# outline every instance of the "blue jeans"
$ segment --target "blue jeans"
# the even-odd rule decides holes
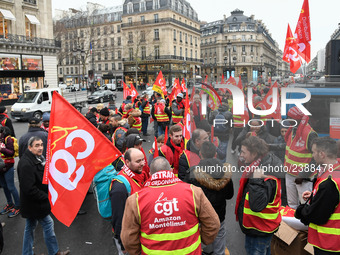
[[[143,135],[147,134],[148,123],[149,121],[149,117],[143,117],[142,120],[142,131]]]
[[[220,157],[217,158],[220,159],[222,163],[225,163],[227,158],[227,151],[228,145],[228,141],[223,141],[219,139],[219,145],[218,147],[224,156],[225,157],[220,156]]]
[[[7,202],[9,205],[13,205],[13,200],[14,198],[14,204],[17,209],[21,208],[20,207],[20,200],[19,195],[14,183],[14,167],[11,167],[7,172],[0,174],[0,183],[2,186],[3,187]],[[13,195],[13,199],[12,198]]]
[[[165,134],[165,130],[164,130],[162,125],[158,125],[158,136],[163,135]],[[165,142],[166,144],[166,141]]]
[[[257,237],[246,235],[245,242],[245,247],[247,255],[270,255],[271,253],[271,243],[272,235],[264,237]]]
[[[153,121],[154,125],[154,134],[157,138],[158,136],[158,124],[156,120]]]
[[[54,224],[53,220],[50,215],[47,215],[47,216],[41,219],[26,219],[26,224],[24,233],[23,246],[22,255],[33,255],[34,232],[36,227],[38,223],[39,222],[42,227],[45,243],[47,247],[49,255],[55,255],[59,250],[58,244],[55,233],[54,232]]]

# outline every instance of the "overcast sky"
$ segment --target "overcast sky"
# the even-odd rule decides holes
[[[279,45],[283,51],[288,22],[294,33],[299,14],[304,0],[213,0],[188,0],[197,13],[200,20],[210,22],[217,20],[223,19],[223,15],[230,16],[230,12],[237,8],[244,11],[245,16],[255,15],[255,19],[259,19],[263,21],[267,27],[273,38]],[[340,22],[340,0],[309,0],[311,24],[311,33],[312,39],[311,43],[312,51],[312,58],[316,55],[317,51],[325,47],[331,36],[338,26]],[[89,0],[52,0],[52,10],[59,9],[65,10],[69,8],[84,8]],[[93,0],[90,2],[95,2],[107,6],[115,6],[120,5],[125,1],[121,0]]]

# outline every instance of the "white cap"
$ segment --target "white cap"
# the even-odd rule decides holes
[[[183,98],[183,94],[182,93],[178,93],[177,97]]]

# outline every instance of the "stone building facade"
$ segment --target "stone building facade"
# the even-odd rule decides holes
[[[220,82],[223,74],[226,79],[230,76],[241,76],[244,82],[256,81],[261,81],[261,78],[266,79],[271,76],[283,76],[288,72],[289,67],[286,63],[282,61],[282,52],[279,48],[278,44],[274,41],[266,27],[261,20],[255,20],[253,15],[249,17],[245,16],[243,11],[237,9],[231,12],[231,16],[212,22],[201,25],[201,57],[203,61],[202,76],[208,75],[211,82]]]
[[[16,100],[18,96],[25,90],[47,87],[57,87],[57,53],[60,49],[60,43],[56,42],[53,35],[52,11],[51,0],[0,0],[0,92],[3,99],[3,104],[10,104],[10,100]]]
[[[194,82],[200,71],[201,62],[200,55],[200,25],[197,14],[188,2],[183,0],[126,0],[123,5],[122,27],[124,77],[127,83],[137,83],[137,85],[144,83],[153,84],[159,71],[161,70],[168,85],[173,83],[175,78],[186,78],[188,82]]]
[[[75,84],[80,84],[81,88],[94,84],[105,84],[110,83],[119,84],[123,76],[122,50],[121,23],[122,7],[113,7],[107,8],[98,4],[87,3],[86,11],[81,11],[73,9],[58,15],[62,17],[54,22],[55,37],[62,41],[62,49],[58,57],[58,76],[59,82],[63,82],[68,85]]]

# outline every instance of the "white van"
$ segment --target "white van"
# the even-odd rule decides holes
[[[87,91],[81,92],[61,92],[60,88],[45,88],[43,89],[38,89],[27,91],[25,91],[23,95],[21,95],[17,102],[12,106],[11,111],[11,118],[18,120],[27,120],[34,117],[41,119],[44,112],[51,112],[52,96],[55,91],[56,92],[62,94],[65,99],[70,103],[77,109],[81,111],[82,107],[87,106]]]

